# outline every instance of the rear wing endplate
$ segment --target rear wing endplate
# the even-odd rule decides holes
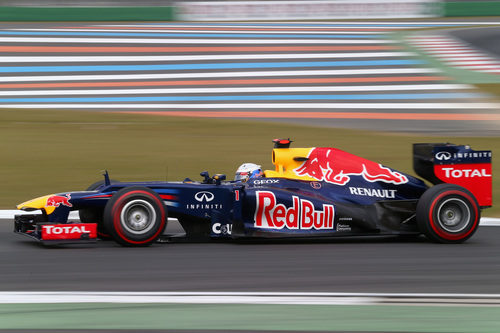
[[[413,145],[413,164],[415,172],[420,176],[434,184],[445,183],[455,184],[463,187],[469,190],[476,198],[481,207],[488,207],[492,205],[492,169],[491,165],[492,153],[490,150],[483,150],[477,151],[472,149],[467,145],[458,145],[447,143],[419,143]]]

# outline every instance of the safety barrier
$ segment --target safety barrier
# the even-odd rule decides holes
[[[171,6],[147,7],[28,7],[4,6],[0,8],[0,21],[171,21],[175,19],[175,7]]]
[[[129,0],[87,1],[85,6],[81,6],[81,2],[76,1],[64,6],[54,5],[58,3],[51,0],[30,1],[26,0],[0,0],[0,21],[170,21],[181,20],[198,21],[221,20],[231,21],[238,20],[280,20],[299,19],[392,18],[446,17],[471,16],[500,16],[500,1],[463,1],[429,0],[347,0],[329,1],[325,0],[235,1],[184,1],[148,0],[141,2],[142,6],[135,6]]]
[[[444,16],[449,17],[474,16],[500,16],[500,1],[448,1],[443,3],[443,10]]]

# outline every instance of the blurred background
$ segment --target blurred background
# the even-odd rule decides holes
[[[14,209],[17,203],[41,195],[85,188],[101,178],[101,170],[108,169],[111,178],[123,181],[199,179],[199,172],[224,173],[231,179],[241,162],[255,162],[271,170],[272,138],[291,138],[295,147],[333,146],[412,174],[412,142],[451,142],[500,153],[500,1],[390,0],[238,1],[112,1],[0,0],[0,210]],[[279,244],[171,244],[142,249],[123,249],[104,241],[95,247],[48,249],[21,242],[11,233],[11,219],[0,222],[1,284],[4,291],[197,292],[242,292],[347,293],[327,306],[311,306],[311,299],[289,305],[290,299],[256,305],[208,305],[195,302],[186,306],[162,301],[157,307],[150,304],[151,294],[127,306],[100,299],[84,305],[74,293],[75,306],[59,305],[45,300],[47,312],[20,300],[15,312],[6,294],[0,291],[0,329],[153,329],[270,331],[275,330],[306,331],[498,332],[498,261],[496,227],[482,227],[469,243],[457,246],[444,246],[423,241],[352,241]],[[484,217],[500,217],[498,180],[494,177],[493,207],[482,212]],[[456,300],[458,293],[491,298],[487,301]],[[493,174],[499,174],[500,168],[493,157]],[[30,311],[33,321],[22,320],[25,311]],[[439,300],[422,301],[427,292]],[[427,307],[424,303],[443,303],[438,307]],[[338,305],[348,299],[349,306]]]

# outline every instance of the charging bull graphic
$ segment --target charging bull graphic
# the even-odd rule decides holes
[[[382,182],[396,184],[404,184],[408,182],[408,178],[404,175],[382,165],[359,157],[334,148],[312,148],[306,161],[299,167],[293,170],[298,176],[308,176],[318,180],[338,185],[346,185],[350,180],[350,176],[362,176],[367,182]]]
[[[70,194],[66,194],[66,196],[61,196],[55,195],[48,198],[47,201],[46,206],[51,207],[58,207],[61,205],[69,207],[72,207],[72,204],[68,201],[71,199],[71,195]]]

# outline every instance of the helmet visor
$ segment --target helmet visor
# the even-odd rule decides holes
[[[244,182],[248,180],[249,176],[249,172],[236,172],[234,181],[242,181]]]

